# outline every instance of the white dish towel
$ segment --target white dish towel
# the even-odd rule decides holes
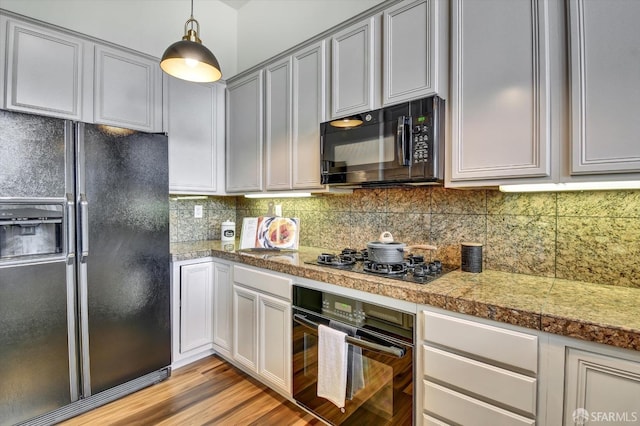
[[[317,395],[327,399],[341,409],[345,407],[345,402],[347,375],[347,352],[346,333],[328,327],[321,324],[318,328],[318,334],[319,338],[318,347],[318,368]]]

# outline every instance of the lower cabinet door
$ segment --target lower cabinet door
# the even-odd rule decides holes
[[[287,395],[291,395],[291,307],[290,303],[265,295],[260,294],[259,299],[259,375],[283,390]]]
[[[234,286],[233,293],[233,304],[234,308],[233,321],[233,359],[248,368],[250,371],[257,372],[257,313],[258,293],[238,286]]]
[[[233,319],[232,314],[233,296],[230,266],[226,264],[213,262],[213,268],[214,286],[213,291],[214,295],[213,324],[213,343],[216,350],[221,352],[228,356],[231,356],[232,340],[232,325]]]
[[[565,425],[601,423],[606,424],[638,424],[640,420],[640,362],[584,351],[569,347],[566,351],[565,382]]]
[[[212,306],[213,302],[212,291],[213,287],[212,272],[212,266],[210,262],[181,266],[180,294],[180,354],[212,344]]]

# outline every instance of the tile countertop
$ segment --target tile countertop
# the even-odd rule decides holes
[[[306,264],[305,261],[314,261],[324,249],[301,246],[297,252],[280,252],[272,253],[235,251],[235,244],[225,245],[220,241],[198,241],[171,244],[172,262],[208,257],[215,257],[305,278],[421,304],[425,304],[452,311],[561,335],[640,351],[640,317],[637,313],[640,306],[640,289],[589,283],[493,271],[485,271],[478,274],[453,271],[425,285],[404,282],[374,275],[369,275]]]

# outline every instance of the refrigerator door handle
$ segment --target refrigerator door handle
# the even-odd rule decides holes
[[[66,240],[67,248],[66,252],[67,254],[67,259],[74,255],[75,251],[75,221],[74,202],[72,194],[67,194],[66,209],[66,228],[67,242]]]
[[[79,344],[80,364],[81,390],[83,398],[87,398],[92,394],[91,387],[90,362],[89,345],[89,318],[88,309],[89,311],[87,276],[87,262],[81,262],[78,266],[78,277],[77,286],[79,305],[79,329],[80,335]]]
[[[88,219],[89,221],[88,208],[89,204],[87,199],[86,194],[80,194],[80,220],[81,232],[80,247],[81,257],[80,261],[84,263],[89,254],[89,228]]]

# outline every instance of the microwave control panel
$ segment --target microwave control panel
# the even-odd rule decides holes
[[[413,164],[426,163],[430,161],[431,130],[425,117],[418,117],[412,129],[413,147]]]

